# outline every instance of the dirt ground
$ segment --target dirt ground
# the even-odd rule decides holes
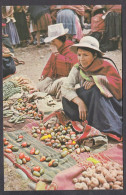
[[[23,65],[18,65],[16,68],[16,74],[13,76],[17,76],[21,75],[26,76],[36,84],[39,82],[38,79],[40,77],[42,70],[48,59],[50,55],[50,49],[48,44],[46,45],[41,45],[41,48],[37,48],[37,47],[33,45],[29,45],[28,47],[24,48],[18,48],[14,49],[15,54],[15,58],[16,56],[18,60],[22,60],[26,63]],[[13,165],[9,166],[11,165],[4,159],[4,190],[7,191],[22,191],[33,190],[33,188],[29,187],[29,183],[31,183],[34,185],[31,181],[27,178],[24,179],[19,173],[15,171],[15,167]],[[116,64],[120,73],[121,76],[122,74],[122,51],[120,50],[115,50],[117,51],[107,52],[105,54],[106,57],[110,57]]]

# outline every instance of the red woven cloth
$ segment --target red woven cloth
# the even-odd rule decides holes
[[[89,67],[85,68],[82,67],[84,72],[85,73],[91,76],[95,76],[98,77],[97,80],[98,83],[100,83],[100,85],[102,88],[102,92],[104,92],[104,88],[107,88],[113,95],[117,100],[121,100],[122,98],[122,80],[119,74],[113,65],[107,61],[100,58],[96,58],[93,62]],[[101,85],[102,83],[103,87]],[[97,83],[96,84],[97,86]]]
[[[68,76],[69,73],[74,64],[76,64],[78,62],[77,55],[72,52],[69,48],[72,44],[73,46],[73,42],[69,40],[67,40],[64,44],[59,50],[59,54],[55,55],[53,52],[49,59],[43,71],[42,72],[41,76],[53,78],[57,78]]]

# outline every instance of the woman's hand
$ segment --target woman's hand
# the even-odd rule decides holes
[[[46,77],[42,76],[37,80],[41,81],[45,79],[45,78]]]
[[[87,117],[87,107],[84,102],[85,101],[83,101],[78,97],[77,97],[72,100],[72,101],[78,105],[79,113],[79,118],[83,121],[85,121]]]
[[[95,85],[95,82],[93,81],[85,81],[83,85],[86,90],[90,89],[91,87]]]

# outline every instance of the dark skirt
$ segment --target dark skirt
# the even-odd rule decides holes
[[[102,132],[106,133],[110,133],[115,134],[118,136],[122,136],[122,101],[118,101],[117,99],[113,97],[111,98],[107,98],[105,97],[101,94],[99,89],[95,86],[94,85],[91,89],[87,90],[84,89],[84,87],[82,87],[76,90],[77,93],[80,98],[84,101],[86,105],[88,110],[88,114],[87,118],[88,124],[94,127]],[[63,97],[62,100],[63,107],[64,111],[69,118],[73,121],[81,121],[79,118],[79,113],[77,104],[73,103],[72,101],[68,101],[67,99]]]
[[[39,19],[38,19],[36,23],[33,21],[32,22],[33,28],[33,32],[42,31],[48,31],[48,26],[52,24],[52,22],[51,15],[48,13],[43,14]]]
[[[16,67],[14,61],[11,57],[6,57],[8,58],[2,58],[3,72],[3,78],[7,76],[15,73],[16,69]]]
[[[26,16],[24,12],[16,12],[15,11],[14,16],[16,20],[16,24],[15,22],[18,33],[19,37],[21,41],[26,40],[29,38],[29,32],[26,19]]]

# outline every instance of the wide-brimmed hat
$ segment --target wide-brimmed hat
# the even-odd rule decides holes
[[[48,38],[47,36],[44,40],[44,42],[50,42],[55,39],[68,33],[69,29],[66,28],[65,30],[62,23],[57,23],[59,24],[49,25],[48,28]]]
[[[82,38],[78,44],[75,44],[70,47],[70,50],[74,52],[75,53],[77,53],[77,48],[80,47],[85,48],[89,48],[94,50],[98,52],[102,55],[104,54],[102,52],[99,48],[99,43],[97,39],[91,36],[86,36]]]
[[[92,14],[93,13],[97,10],[102,9],[104,9],[102,5],[95,5],[92,10]]]

